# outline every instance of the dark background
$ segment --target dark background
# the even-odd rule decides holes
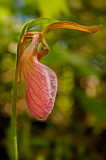
[[[58,90],[56,100],[53,110],[45,122],[40,122],[30,116],[27,110],[26,103],[25,104],[24,82],[21,83],[18,88],[17,103],[17,120],[18,140],[19,160],[94,160],[106,160],[106,26],[106,0],[31,0],[0,0],[0,160],[11,160],[11,142],[10,135],[11,137],[10,123],[12,99],[12,84],[14,72],[17,46],[23,26],[29,21],[41,17],[52,18],[62,20],[73,21],[83,25],[93,26],[103,24],[102,30],[94,34],[90,34],[79,31],[69,30],[59,30],[51,32],[46,36],[46,40],[49,45],[51,50],[49,55],[43,58],[42,62],[51,68],[56,72],[58,79]],[[34,29],[43,30],[39,25]]]

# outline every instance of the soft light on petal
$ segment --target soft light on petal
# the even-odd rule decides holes
[[[53,107],[54,106],[55,98],[57,90],[57,79],[56,75],[51,69],[44,65],[39,62],[41,58],[47,54],[48,54],[49,50],[49,48],[45,41],[42,37],[40,33],[37,33],[33,36],[31,44],[27,47],[23,53],[19,55],[19,59],[18,63],[19,67],[18,69],[18,73],[22,73],[21,72],[22,69],[25,81],[25,88],[26,101],[29,111],[31,114],[33,116],[38,119],[44,119],[50,114]],[[42,43],[43,45],[42,50],[39,51],[39,44]],[[26,42],[27,41],[23,42],[26,43]]]
[[[18,79],[18,83],[22,82],[21,81],[21,73],[22,67],[27,60],[32,56],[33,52],[35,52],[34,47],[36,50],[38,43],[39,45],[39,42],[41,34],[36,32],[28,32],[30,33],[26,33],[20,40],[18,46],[17,53],[18,51],[17,58],[17,65]],[[25,46],[31,41],[31,39],[32,41],[30,46],[24,51],[25,47]],[[32,40],[32,35],[33,36],[33,40]]]
[[[51,69],[37,61],[35,57],[36,56],[33,56],[28,63],[25,64],[23,68],[23,72],[25,81],[26,91],[25,89],[26,96],[26,100],[28,108],[30,112],[35,118],[42,119],[46,118],[51,112],[52,109],[54,105],[56,93],[57,91],[57,79],[56,75]]]
[[[65,21],[59,21],[61,22],[56,22],[51,24],[44,29],[43,32],[43,33],[47,33],[57,29],[71,29],[78,30],[90,33],[94,33],[98,31],[102,26],[103,25],[99,25],[95,27],[90,27],[77,24],[77,23]]]

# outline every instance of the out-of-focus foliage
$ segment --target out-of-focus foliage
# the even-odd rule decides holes
[[[52,18],[60,20],[67,20],[76,22],[83,25],[96,26],[94,25],[103,24],[102,30],[94,34],[90,34],[78,31],[70,30],[57,30],[50,33],[46,36],[46,40],[50,47],[50,54],[42,59],[42,62],[51,68],[56,72],[58,79],[58,91],[54,108],[51,114],[45,122],[40,122],[32,118],[29,114],[26,106],[24,88],[25,90],[24,80],[18,87],[17,103],[18,137],[19,160],[50,160],[106,160],[106,83],[106,10],[106,0],[99,0],[101,1],[93,0],[91,1],[85,0],[20,0],[16,1],[0,0],[0,160],[11,160],[10,122],[12,93],[12,85],[17,47],[18,42],[24,25],[27,22],[40,17]],[[42,30],[41,26],[38,26],[32,29]]]

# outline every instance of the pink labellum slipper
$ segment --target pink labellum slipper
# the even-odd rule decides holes
[[[30,114],[36,118],[41,119],[45,119],[51,112],[51,111],[53,108],[55,100],[55,98],[57,90],[57,79],[56,75],[51,69],[44,65],[39,62],[39,61],[41,58],[40,56],[42,52],[42,49],[40,53],[37,48],[39,44],[39,40],[40,34],[38,33],[34,35],[31,43],[26,49],[22,55],[19,61],[20,63],[22,68],[25,81],[25,89],[26,101]]]

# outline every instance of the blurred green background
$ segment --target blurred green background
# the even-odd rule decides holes
[[[12,84],[14,72],[17,46],[23,26],[29,21],[41,17],[52,18],[62,20],[73,21],[83,25],[94,26],[99,24],[103,24],[102,30],[94,34],[90,34],[73,30],[57,30],[50,33],[46,36],[46,40],[50,47],[50,54],[43,59],[42,62],[51,68],[56,72],[58,79],[58,90],[55,104],[52,112],[45,122],[41,122],[36,120],[30,116],[27,110],[26,103],[25,104],[24,82],[21,83],[18,88],[17,105],[17,117],[18,122],[17,126],[18,134],[18,138],[19,160],[106,160],[106,0],[32,0],[0,0],[0,160],[11,160],[11,156],[10,123],[12,99]],[[38,26],[32,29],[42,30],[42,26]]]

